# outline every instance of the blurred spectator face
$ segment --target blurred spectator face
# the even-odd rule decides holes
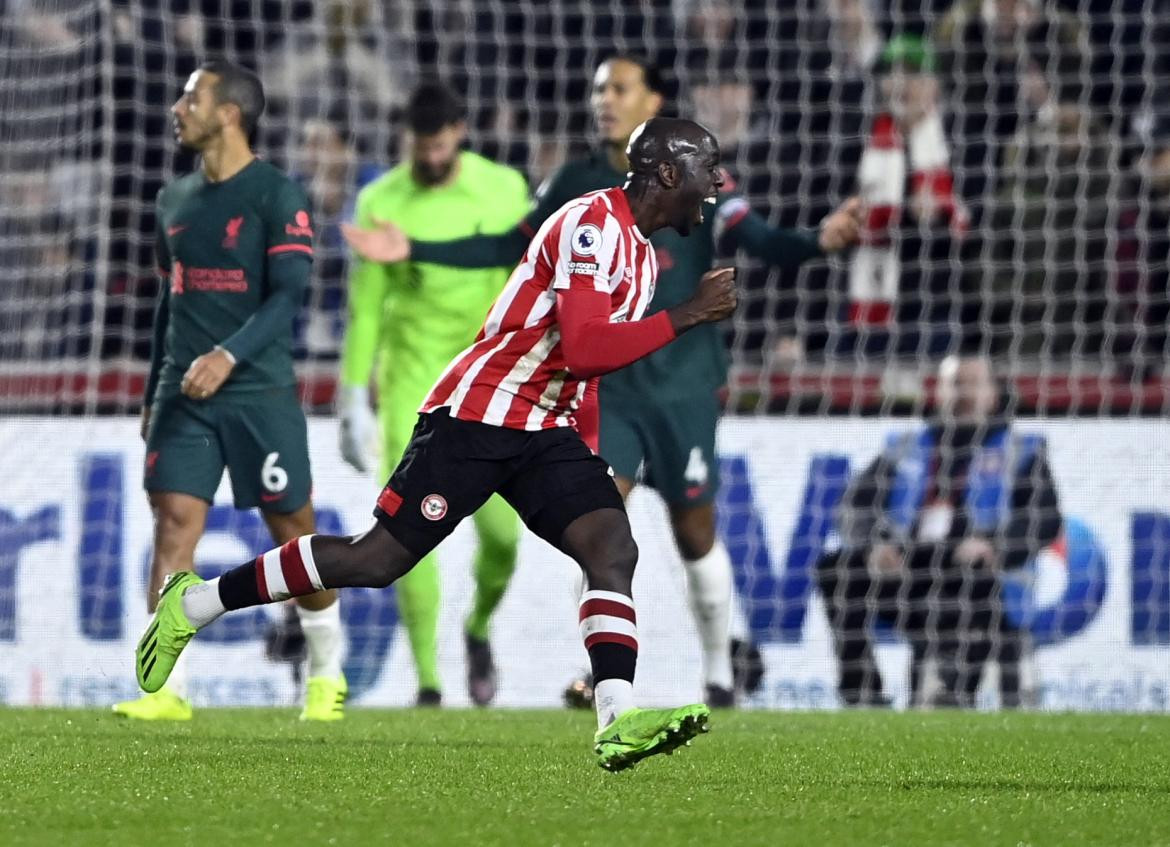
[[[746,82],[721,82],[698,85],[693,88],[693,97],[695,105],[695,119],[713,133],[724,149],[734,148],[747,135],[752,103],[752,89]]]
[[[463,121],[442,127],[439,131],[432,134],[412,134],[411,139],[411,151],[412,173],[415,181],[424,186],[433,186],[442,184],[450,178],[455,168],[459,152],[466,135],[466,126]]]
[[[184,147],[195,150],[202,150],[221,133],[228,118],[227,111],[239,108],[228,104],[221,105],[217,102],[214,89],[218,79],[217,75],[197,69],[189,78],[180,97],[172,107],[173,125],[176,140]]]
[[[663,103],[662,96],[647,87],[642,68],[632,62],[615,59],[601,63],[595,74],[591,104],[597,126],[603,141],[624,147],[634,129],[657,114]]]
[[[936,400],[940,417],[948,421],[963,423],[977,423],[987,419],[996,409],[998,402],[998,392],[989,360],[983,357],[966,357],[948,356],[941,364],[939,369]]]
[[[1034,0],[984,0],[983,7],[983,14],[985,18],[992,26],[997,35],[1005,39],[1012,38],[1018,30],[1025,28],[1032,22],[1034,11]]]
[[[1037,139],[1052,155],[1054,164],[1063,167],[1075,167],[1081,154],[1082,149],[1090,145],[1094,129],[1091,118],[1078,104],[1070,103],[1056,106]]]
[[[326,120],[311,120],[305,123],[300,147],[296,156],[297,169],[309,179],[308,187],[318,213],[333,215],[341,211],[347,196],[351,152],[337,127]]]
[[[1154,201],[1165,207],[1170,208],[1170,145],[1160,149],[1156,149],[1145,156],[1141,164],[1143,181],[1148,193]]]
[[[304,127],[301,146],[298,156],[300,169],[311,176],[328,169],[348,165],[348,149],[344,140],[334,125],[324,120],[309,120]]]
[[[926,117],[936,111],[938,98],[938,83],[933,74],[926,72],[915,72],[896,67],[883,77],[880,85],[890,112],[898,123],[905,128],[914,127]]]

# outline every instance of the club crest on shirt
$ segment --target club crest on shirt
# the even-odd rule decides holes
[[[601,231],[597,226],[590,224],[584,224],[577,227],[572,236],[572,247],[574,253],[585,256],[591,256],[597,253],[601,245]]]
[[[237,247],[240,231],[244,222],[244,216],[237,216],[230,219],[225,227],[225,237],[221,245],[228,250]]]
[[[438,494],[430,494],[423,498],[421,505],[421,511],[424,517],[431,521],[439,521],[445,516],[448,510],[448,504],[444,497]]]

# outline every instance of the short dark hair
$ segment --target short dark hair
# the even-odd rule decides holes
[[[412,94],[406,109],[407,123],[411,131],[418,135],[432,135],[447,127],[463,121],[466,115],[464,103],[452,88],[437,80],[422,82]]]
[[[632,64],[640,68],[642,72],[644,83],[649,90],[664,97],[668,96],[667,86],[663,74],[657,64],[647,56],[637,53],[617,52],[604,57],[598,65],[613,61],[620,61]]]
[[[249,69],[221,59],[214,59],[203,62],[200,66],[200,70],[216,75],[218,79],[214,87],[214,94],[219,104],[230,103],[236,105],[240,111],[240,125],[245,135],[252,135],[265,108],[265,97],[262,84],[258,76]]]

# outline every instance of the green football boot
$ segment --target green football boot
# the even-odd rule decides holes
[[[154,617],[138,644],[136,651],[136,671],[138,683],[145,692],[153,693],[161,689],[169,677],[180,654],[197,631],[190,623],[182,609],[181,598],[185,590],[204,581],[193,572],[183,571],[170,575],[164,585]]]
[[[111,707],[115,715],[136,720],[157,721],[187,721],[192,719],[193,711],[189,702],[166,688],[155,693],[145,694],[138,699],[117,703]]]
[[[602,768],[614,772],[630,767],[646,757],[662,753],[671,754],[680,746],[689,745],[694,737],[709,730],[710,711],[706,705],[695,704],[673,709],[650,709],[632,708],[625,711],[610,724],[596,733],[594,750],[598,757],[598,763]]]
[[[342,675],[337,677],[312,677],[308,679],[304,706],[299,719],[303,721],[314,721],[329,722],[341,720],[344,716],[344,705],[348,692],[346,679]]]

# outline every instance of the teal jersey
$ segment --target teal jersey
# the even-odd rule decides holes
[[[161,273],[166,276],[156,321],[156,342],[147,394],[148,403],[156,391],[164,395],[177,393],[184,374],[194,360],[219,345],[233,354],[238,363],[218,394],[228,396],[296,385],[292,356],[292,319],[302,305],[312,254],[312,225],[307,198],[302,188],[271,164],[256,159],[236,174],[223,182],[209,182],[201,170],[179,178],[162,189],[158,195],[156,252]]]
[[[659,230],[650,237],[658,258],[659,274],[653,300],[647,312],[647,316],[685,302],[693,295],[703,274],[712,268],[721,236],[749,220],[755,230],[765,227],[770,234],[778,232],[796,243],[791,258],[798,262],[819,251],[804,235],[770,229],[750,208],[746,200],[734,190],[734,183],[728,177],[724,189],[718,194],[714,208],[704,205],[704,220],[685,237],[670,229]],[[648,397],[675,398],[716,391],[727,381],[727,352],[718,325],[706,323],[692,329],[662,349],[602,379],[601,392],[620,395],[629,400]],[[544,220],[566,203],[587,192],[623,185],[627,176],[614,169],[604,151],[599,150],[582,159],[565,164],[540,187],[522,229],[534,234]],[[750,250],[754,242],[742,245]]]

